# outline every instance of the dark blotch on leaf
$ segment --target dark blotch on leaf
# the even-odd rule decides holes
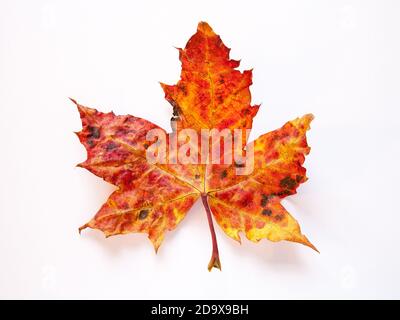
[[[303,177],[304,176],[298,175],[296,177],[296,182],[299,183],[302,181]]]
[[[243,115],[247,115],[250,114],[250,109],[248,108],[244,109],[243,108],[242,113]]]
[[[87,145],[88,144],[91,149],[95,144],[93,140],[94,139],[89,138],[87,141]]]
[[[174,117],[178,117],[180,114],[180,107],[174,102],[175,103],[171,103],[173,107],[173,115]]]
[[[268,209],[263,209],[262,211],[262,215],[267,216],[271,216],[272,215],[272,211]]]
[[[223,178],[226,178],[228,174],[227,171],[228,170],[223,170],[220,175],[222,179]]]
[[[181,112],[180,108],[175,102],[171,102],[171,104],[173,107],[173,115],[170,120],[171,122],[176,121],[180,120],[179,119],[179,116]]]
[[[179,91],[180,89],[181,91],[185,97],[186,95],[187,97],[188,91],[187,93],[187,89],[185,85],[180,84],[178,87]]]
[[[261,195],[262,199],[261,197],[261,203],[260,201],[261,206],[266,206],[269,201],[272,197],[272,196],[264,194]]]
[[[148,216],[149,210],[145,209],[143,209],[139,212],[139,216],[138,216],[140,220],[142,220],[146,218]]]
[[[100,136],[100,129],[97,127],[92,126],[88,126],[88,129],[89,133],[87,137],[90,139],[98,139]]]
[[[243,163],[235,162],[234,164],[236,168],[241,168],[245,167],[245,163]]]
[[[118,145],[115,142],[111,141],[107,143],[105,149],[107,150],[105,151],[110,151],[116,148],[117,148]]]
[[[197,173],[195,176],[195,179],[199,179],[200,177],[199,173],[198,175]]]
[[[289,190],[284,190],[277,193],[274,193],[273,195],[281,197],[287,196],[291,194],[291,191]]]
[[[290,189],[294,189],[296,187],[297,183],[295,180],[288,176],[284,178],[280,181],[280,186],[284,188]]]

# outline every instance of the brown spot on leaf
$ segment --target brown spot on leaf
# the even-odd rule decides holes
[[[272,195],[261,194],[263,195],[261,195],[262,199],[261,197],[261,203],[260,201],[261,206],[264,206],[262,207],[266,206],[269,201],[272,197]]]
[[[97,127],[92,126],[88,126],[88,129],[89,133],[87,137],[90,139],[98,139],[100,136],[100,129]]]
[[[280,186],[283,188],[290,189],[294,189],[296,187],[297,183],[296,181],[289,176],[288,176],[284,178],[280,181]]]
[[[262,215],[267,216],[271,216],[272,215],[272,211],[268,209],[263,209],[262,211]]]
[[[226,169],[222,171],[220,175],[221,178],[226,178],[228,174]]]
[[[110,151],[118,147],[118,144],[114,143],[116,142],[111,141],[107,143],[105,147],[106,151]]]
[[[180,115],[181,111],[179,106],[175,103],[172,104],[171,102],[172,106],[173,106],[173,115],[174,117],[178,117]]]
[[[94,139],[89,139],[87,140],[87,144],[88,144],[91,149],[95,144],[93,140]]]
[[[246,115],[250,114],[250,109],[248,108],[246,108],[241,111],[242,115]]]
[[[182,93],[185,97],[186,96],[188,95],[187,87],[185,85],[181,84],[180,85],[179,83],[178,88]]]
[[[140,220],[144,220],[148,215],[149,211],[148,209],[144,209],[140,210],[138,217]]]
[[[237,168],[241,168],[245,167],[245,163],[240,163],[235,161],[234,166]]]
[[[289,190],[285,190],[278,192],[273,194],[273,195],[281,197],[287,196],[291,194],[291,191]]]

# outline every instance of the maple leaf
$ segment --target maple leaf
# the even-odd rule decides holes
[[[173,106],[172,135],[156,125],[146,120],[129,115],[119,116],[83,106],[71,99],[77,105],[82,122],[82,130],[76,134],[87,151],[87,160],[79,165],[117,187],[93,218],[81,227],[79,231],[88,227],[101,230],[106,236],[136,232],[146,233],[157,251],[164,238],[165,233],[174,229],[197,200],[201,198],[205,208],[212,238],[213,249],[208,269],[221,268],[217,243],[212,216],[227,235],[240,242],[240,233],[244,233],[249,240],[256,242],[264,238],[274,241],[286,240],[300,243],[317,250],[301,232],[299,225],[280,203],[282,199],[295,193],[298,186],[307,180],[306,170],[302,165],[310,150],[305,135],[314,116],[309,114],[288,122],[281,128],[258,137],[251,145],[253,151],[253,170],[244,175],[236,174],[240,163],[214,164],[208,157],[206,163],[165,163],[148,161],[147,154],[150,143],[146,133],[156,129],[168,136],[167,147],[172,144],[171,136],[184,129],[191,129],[198,133],[205,129],[249,130],[260,106],[251,106],[251,97],[249,87],[252,83],[252,70],[240,72],[237,68],[240,62],[229,58],[229,50],[206,22],[200,22],[196,32],[190,39],[184,49],[178,49],[182,68],[180,80],[176,85],[161,84],[167,100]],[[233,151],[228,148],[222,151],[224,157]],[[249,144],[240,150],[244,153],[249,152]]]

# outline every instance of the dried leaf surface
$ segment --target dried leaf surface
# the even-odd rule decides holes
[[[105,113],[80,105],[74,99],[81,117],[83,130],[76,134],[87,151],[87,160],[79,165],[117,187],[106,202],[92,219],[80,229],[88,227],[103,231],[106,236],[136,232],[147,233],[157,251],[166,233],[176,227],[199,197],[203,198],[213,236],[213,255],[208,268],[220,267],[218,252],[212,221],[211,214],[225,233],[231,238],[240,241],[240,232],[253,242],[264,238],[274,241],[286,240],[300,243],[317,250],[302,233],[297,222],[280,203],[282,199],[295,193],[299,185],[307,180],[304,159],[310,150],[305,136],[313,117],[309,114],[288,122],[281,128],[263,135],[254,141],[254,170],[246,175],[237,175],[238,163],[224,164],[211,164],[208,158],[206,164],[151,164],[146,158],[146,150],[151,142],[145,139],[147,132],[152,129],[164,130],[146,120],[129,115],[117,116],[112,113]],[[252,70],[242,72],[236,69],[240,62],[229,58],[229,50],[206,22],[201,22],[184,49],[179,49],[179,57],[182,64],[181,78],[176,85],[161,84],[167,100],[173,107],[172,127],[175,134],[183,129],[193,129],[199,133],[204,129],[250,129],[259,106],[252,106],[249,87],[252,82]],[[233,150],[223,150],[225,156]],[[247,146],[241,150],[246,153]]]

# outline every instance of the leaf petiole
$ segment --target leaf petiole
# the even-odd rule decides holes
[[[207,196],[206,194],[202,194],[201,196],[203,204],[205,208],[206,212],[212,240],[212,255],[210,261],[208,265],[208,270],[211,271],[213,267],[221,270],[221,265],[219,257],[218,246],[214,227],[212,217],[211,211],[209,206]]]

